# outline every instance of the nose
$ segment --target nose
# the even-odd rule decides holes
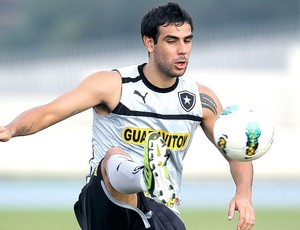
[[[188,53],[188,49],[187,45],[184,41],[180,41],[178,47],[178,54],[182,54],[180,55],[184,54],[187,54]]]

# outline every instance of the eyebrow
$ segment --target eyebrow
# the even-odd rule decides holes
[[[164,37],[164,41],[166,39],[179,39],[179,37],[171,35],[167,35]],[[190,35],[189,35],[183,38],[186,39],[191,39],[195,36],[192,34]]]

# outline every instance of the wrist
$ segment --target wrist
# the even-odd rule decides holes
[[[244,190],[246,189],[241,189],[237,188],[236,191],[236,196],[241,197],[246,197],[250,199],[252,199],[252,192],[251,188]]]

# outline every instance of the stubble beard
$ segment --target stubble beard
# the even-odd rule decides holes
[[[172,64],[168,64],[167,62],[156,60],[156,62],[157,70],[164,75],[171,78],[175,78],[183,76],[186,71],[188,65],[188,61],[186,67],[186,68],[180,71],[180,73],[172,69]]]

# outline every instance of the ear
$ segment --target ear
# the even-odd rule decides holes
[[[151,53],[154,51],[154,42],[153,38],[147,37],[149,36],[144,36],[143,39],[144,44],[148,52]]]

